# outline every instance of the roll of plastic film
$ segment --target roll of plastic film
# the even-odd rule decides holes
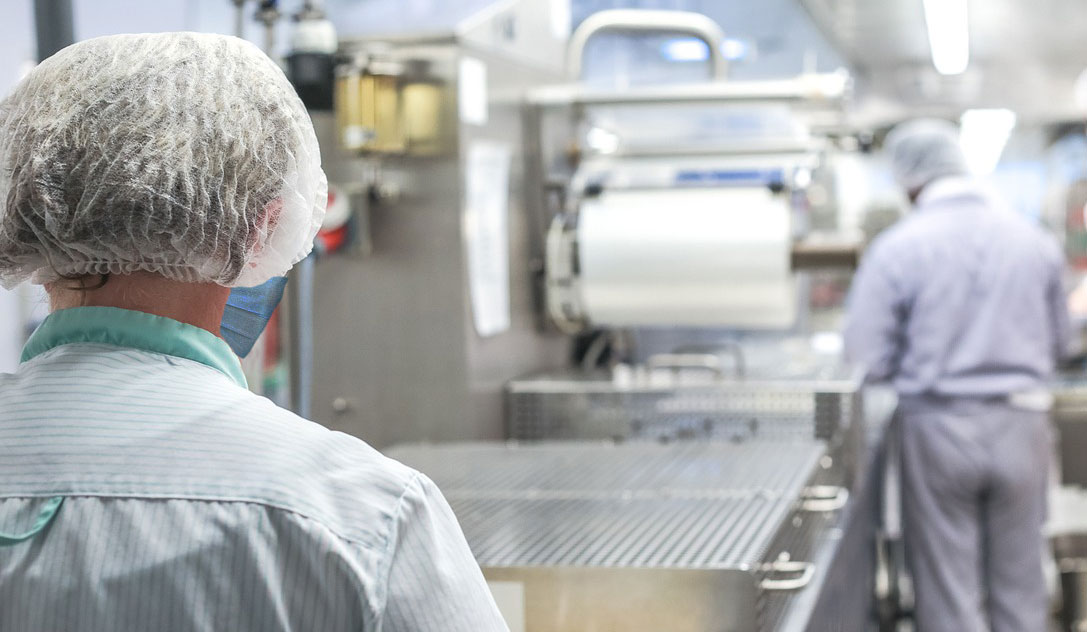
[[[612,191],[583,203],[578,224],[581,300],[592,323],[619,326],[706,326],[754,329],[784,329],[795,323],[797,304],[796,285],[790,270],[791,218],[788,196],[773,193],[764,187]]]

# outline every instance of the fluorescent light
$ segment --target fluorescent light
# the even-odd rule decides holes
[[[590,148],[600,154],[613,154],[618,150],[621,144],[620,137],[615,133],[600,127],[595,126],[588,130],[586,138],[586,142]]]
[[[923,0],[925,16],[933,63],[938,72],[945,75],[956,75],[965,71],[969,62],[969,37],[968,0]]]
[[[680,39],[673,39],[665,42],[661,47],[661,53],[664,58],[670,61],[679,62],[695,62],[708,60],[709,56],[709,52],[708,47],[705,42],[700,39],[694,38],[684,38]]]
[[[1074,84],[1074,100],[1077,107],[1081,110],[1087,110],[1087,70],[1085,70],[1079,74]]]
[[[1005,146],[1016,124],[1016,115],[1013,111],[1005,109],[976,109],[966,111],[961,118],[961,142],[966,158],[968,166],[973,173],[980,175],[992,173],[999,161]]]
[[[709,49],[703,40],[695,38],[678,38],[665,41],[661,46],[661,54],[665,59],[675,62],[706,62],[709,57]],[[752,47],[743,40],[732,38],[726,38],[722,41],[720,49],[724,58],[729,61],[738,61],[747,57]]]
[[[749,46],[745,41],[733,38],[727,38],[722,41],[721,49],[722,53],[726,60],[733,61],[741,60],[748,56],[749,50]]]

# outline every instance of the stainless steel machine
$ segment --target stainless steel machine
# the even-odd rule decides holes
[[[512,439],[644,439],[664,442],[694,438],[726,441],[791,438],[832,440],[861,424],[860,372],[835,363],[799,374],[783,372],[722,379],[716,369],[705,373],[685,373],[661,364],[674,358],[688,363],[694,356],[653,356],[646,370],[638,371],[628,368],[606,372],[571,371],[541,374],[511,381],[508,386],[509,434]],[[717,356],[706,354],[707,365],[713,366]]]
[[[806,286],[798,270],[812,258],[812,188],[826,196],[828,138],[812,133],[809,116],[798,111],[818,104],[832,108],[846,95],[847,83],[839,75],[745,84],[721,82],[607,93],[577,84],[537,90],[529,95],[528,120],[539,135],[534,144],[540,155],[529,154],[530,193],[536,189],[536,211],[551,222],[544,252],[547,314],[558,329],[571,334],[595,327],[632,328],[685,326],[702,328],[779,331],[802,328]],[[567,141],[550,145],[544,140],[566,125]],[[856,253],[847,248],[839,252],[847,259]]]
[[[590,338],[574,367],[534,373],[510,382],[507,388],[508,435],[519,440],[563,439],[720,440],[822,438],[851,480],[863,438],[859,374],[833,356],[775,350],[776,363],[744,339],[754,334],[781,347],[810,331],[807,320],[812,267],[855,264],[856,249],[817,240],[816,209],[833,205],[831,167],[850,84],[846,75],[808,75],[786,80],[744,83],[727,81],[727,63],[719,56],[720,29],[700,16],[673,12],[602,11],[577,28],[567,48],[567,83],[531,90],[526,107],[529,208],[547,222],[542,298],[549,323],[561,332]],[[585,46],[596,35],[614,31],[622,33],[667,32],[692,36],[708,43],[707,81],[695,84],[611,87],[585,82],[580,75]]]
[[[811,259],[812,190],[820,189],[831,140],[819,127],[838,114],[850,84],[842,75],[804,76],[793,80],[751,83],[729,82],[719,51],[720,29],[703,16],[673,12],[610,11],[586,20],[568,41],[551,28],[547,4],[527,0],[498,3],[435,34],[340,38],[335,69],[334,113],[313,113],[333,194],[347,210],[333,214],[348,230],[349,247],[321,260],[314,269],[312,418],[381,446],[407,441],[505,439],[504,384],[520,375],[568,367],[573,336],[594,327],[616,332],[685,326],[720,332],[736,328],[769,332],[795,331],[804,324],[806,282],[797,272],[797,251]],[[586,42],[604,31],[643,32],[650,30],[695,35],[713,50],[710,81],[692,85],[622,89],[595,88],[576,81]]]
[[[836,146],[825,125],[839,115],[850,84],[841,74],[756,83],[729,82],[719,48],[721,29],[702,16],[673,12],[605,12],[585,21],[568,41],[549,29],[546,3],[512,0],[465,19],[440,34],[341,39],[335,68],[334,113],[314,115],[333,192],[349,201],[333,229],[346,232],[346,247],[315,265],[313,418],[361,437],[389,454],[433,477],[449,500],[513,628],[536,632],[596,629],[651,630],[804,630],[838,545],[836,530],[854,476],[861,429],[857,374],[834,363],[769,365],[748,346],[735,354],[734,331],[755,331],[775,341],[804,331],[808,283],[799,269],[843,254],[812,243],[815,208],[827,204],[827,158]],[[579,82],[585,46],[597,33],[663,31],[702,38],[711,52],[707,81],[692,85],[607,88]],[[693,332],[661,350],[646,342],[654,332]]]
[[[802,325],[805,284],[795,271],[815,254],[810,243],[815,207],[831,206],[829,158],[837,147],[826,130],[841,127],[841,107],[851,90],[847,75],[804,75],[784,81],[730,82],[720,50],[721,28],[701,15],[678,12],[613,10],[592,15],[572,34],[566,55],[566,83],[537,88],[528,94],[526,107],[527,169],[530,212],[549,228],[544,248],[537,254],[544,263],[546,313],[555,326],[568,334],[595,328],[689,327],[781,331]],[[609,86],[583,80],[582,69],[586,46],[595,36],[614,32],[625,34],[663,33],[700,39],[708,46],[707,80],[692,84]]]
[[[540,330],[532,289],[531,222],[526,211],[523,170],[522,95],[531,87],[558,80],[564,40],[545,27],[550,18],[541,2],[507,2],[467,17],[439,33],[340,39],[336,113],[314,113],[326,170],[335,191],[349,199],[352,245],[319,261],[315,271],[313,417],[328,426],[354,434],[379,447],[405,441],[504,438],[502,386],[515,375],[565,363],[568,339]]]
[[[807,629],[814,598],[825,578],[827,561],[838,544],[832,533],[849,494],[842,486],[828,483],[830,471],[824,443],[812,440],[801,442],[638,444],[584,443],[414,445],[392,449],[389,455],[431,476],[448,499],[512,629],[539,632],[578,632],[589,630],[734,632]]]
[[[623,366],[609,372],[570,371],[539,374],[511,381],[507,386],[508,436],[520,440],[598,440],[670,442],[681,441],[707,441],[711,442],[825,440],[837,482],[848,485],[855,479],[865,445],[861,372],[837,362],[797,367],[736,377],[723,375],[716,365],[718,355],[654,355],[640,371]],[[673,368],[675,363],[686,363],[702,357],[710,371]]]

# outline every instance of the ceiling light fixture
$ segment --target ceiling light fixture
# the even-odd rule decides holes
[[[661,53],[665,60],[675,62],[703,62],[708,60],[710,51],[706,43],[700,39],[694,38],[681,38],[679,39],[672,39],[663,43],[661,47]]]
[[[923,0],[925,18],[933,63],[937,71],[944,75],[955,75],[963,73],[969,65],[969,31],[968,0]]]

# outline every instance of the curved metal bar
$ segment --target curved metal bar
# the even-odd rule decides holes
[[[803,511],[814,513],[828,513],[838,511],[845,507],[849,499],[849,490],[839,486],[815,486],[805,489],[802,496],[801,507]]]
[[[762,570],[772,574],[786,574],[791,575],[800,574],[796,577],[784,579],[764,578],[758,586],[764,591],[796,591],[802,589],[808,585],[814,577],[816,569],[815,565],[807,562],[791,561],[778,561],[766,565]]]
[[[709,49],[709,59],[714,79],[721,80],[727,77],[727,63],[720,48],[725,36],[718,24],[706,16],[694,12],[678,11],[618,9],[596,12],[582,22],[572,35],[567,48],[567,76],[574,81],[581,79],[584,49],[590,39],[601,32],[610,31],[633,33],[678,33],[690,35],[704,41]]]

